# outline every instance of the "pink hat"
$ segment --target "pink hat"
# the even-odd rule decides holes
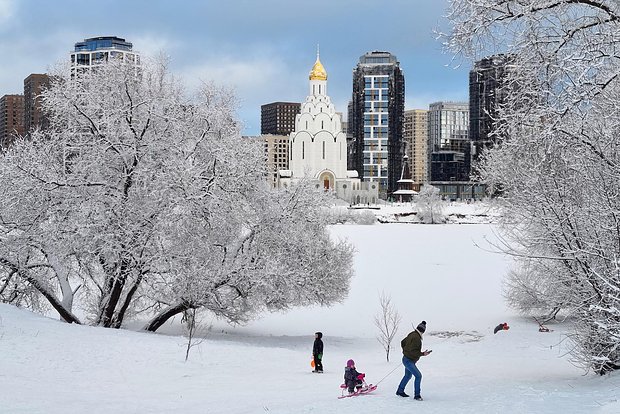
[[[350,358],[347,362],[347,367],[349,368],[355,365],[355,362],[351,359]]]

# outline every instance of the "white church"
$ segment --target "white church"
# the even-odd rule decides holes
[[[301,106],[301,113],[296,116],[294,131],[290,134],[289,145],[289,170],[279,170],[278,175],[278,186],[288,186],[304,178],[316,181],[317,186],[321,186],[327,191],[334,191],[337,197],[346,201],[351,204],[375,204],[378,200],[378,182],[363,182],[359,179],[357,171],[347,170],[347,149],[346,134],[342,131],[341,118],[327,94],[327,74],[321,62],[317,51],[317,59],[309,75],[309,95]]]

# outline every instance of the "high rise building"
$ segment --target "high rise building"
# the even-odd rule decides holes
[[[428,110],[416,109],[404,111],[404,117],[403,138],[406,144],[406,154],[411,165],[411,177],[415,184],[423,183],[427,180],[428,158]]]
[[[474,143],[475,151],[474,159],[478,156],[482,149],[492,144],[494,139],[493,135],[494,123],[497,116],[498,107],[505,101],[507,92],[505,81],[510,65],[510,56],[503,54],[498,54],[477,61],[469,74],[469,107],[470,113],[469,138]]]
[[[5,95],[0,98],[0,148],[4,150],[9,147],[16,138],[24,135],[24,95]]]
[[[264,148],[269,182],[275,187],[277,183],[277,175],[280,170],[289,170],[289,136],[265,134],[260,136],[264,144]]]
[[[290,135],[290,133],[294,131],[296,114],[297,116],[300,112],[301,108],[301,103],[287,102],[275,102],[264,105],[261,105],[261,134],[282,135]]]
[[[405,82],[403,74],[396,56],[388,52],[374,51],[367,53],[360,57],[359,62],[353,72],[353,91],[348,122],[349,133],[351,137],[351,157],[349,167],[356,170],[363,181],[379,182],[382,197],[386,198],[398,188],[397,182],[400,178],[402,171]]]
[[[70,53],[71,73],[73,75],[100,65],[114,59],[133,65],[138,69],[140,65],[140,56],[138,52],[133,51],[133,47],[132,43],[126,41],[125,39],[113,36],[103,36],[84,39],[84,41],[75,43],[74,50]]]
[[[466,102],[442,102],[434,102],[429,105],[428,120],[428,129],[429,151],[435,151],[441,149],[443,145],[447,145],[450,139],[457,137],[468,137],[469,123],[469,104]]]
[[[24,81],[24,129],[26,134],[29,134],[33,129],[38,128],[43,129],[47,127],[47,120],[42,111],[41,102],[41,94],[44,89],[49,87],[50,81],[49,76],[45,74],[30,74]]]
[[[437,102],[429,104],[428,121],[428,166],[430,167],[432,163],[432,153],[447,149],[452,146],[451,141],[456,140],[468,140],[469,118],[469,104],[466,102]],[[437,180],[432,175],[432,168],[428,168],[429,178],[429,182]]]
[[[433,182],[452,182],[450,181],[466,182],[470,181],[469,176],[469,171],[467,159],[469,152],[456,151],[447,149],[443,150],[432,152],[431,157],[431,175]]]

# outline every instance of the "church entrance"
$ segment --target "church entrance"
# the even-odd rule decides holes
[[[322,184],[325,191],[331,190],[335,190],[335,178],[333,174],[331,172],[327,171],[323,171],[319,176],[319,180]]]

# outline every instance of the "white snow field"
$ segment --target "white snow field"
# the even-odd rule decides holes
[[[505,307],[502,297],[502,279],[510,263],[501,255],[491,252],[487,241],[497,239],[490,224],[456,225],[377,224],[368,226],[344,225],[331,227],[335,237],[346,237],[356,245],[355,274],[348,297],[342,304],[327,308],[300,308],[286,314],[269,314],[245,327],[232,328],[216,320],[205,341],[192,349],[188,363],[184,361],[186,338],[179,334],[178,321],[168,324],[157,334],[70,325],[6,305],[0,305],[0,413],[49,414],[88,413],[392,413],[620,413],[620,373],[599,377],[572,366],[567,355],[571,345],[566,336],[570,326],[549,325],[553,332],[539,333],[537,324]],[[394,395],[403,373],[399,341],[422,320],[428,321],[423,347],[434,351],[417,364],[424,375],[422,386],[423,403]],[[377,339],[372,316],[379,311],[379,292],[390,294],[403,319],[389,364]],[[351,357],[369,381],[380,385],[373,394],[338,400],[345,363]],[[325,374],[313,374],[309,365],[314,331],[323,331]],[[500,322],[508,322],[510,329],[493,335],[493,328]],[[412,382],[406,390],[412,395]]]

